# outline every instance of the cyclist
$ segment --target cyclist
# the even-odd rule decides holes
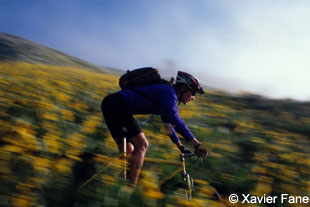
[[[101,106],[103,115],[106,123],[113,138],[117,144],[120,152],[123,152],[123,137],[127,138],[126,148],[127,152],[127,155],[131,155],[128,160],[129,164],[129,169],[128,176],[132,183],[136,185],[143,164],[144,158],[148,148],[148,142],[138,123],[133,116],[136,114],[155,114],[160,115],[162,120],[165,125],[166,129],[169,129],[169,136],[183,154],[192,152],[182,144],[176,133],[177,130],[186,140],[192,142],[197,156],[207,156],[207,150],[195,137],[188,128],[180,117],[178,111],[178,103],[188,104],[191,101],[195,100],[196,93],[203,94],[204,92],[197,78],[185,72],[179,71],[174,85],[165,84],[158,84],[135,87],[134,89],[124,89],[116,93],[111,94],[104,98]]]

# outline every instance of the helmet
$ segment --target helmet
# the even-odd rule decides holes
[[[186,85],[188,89],[195,93],[197,92],[201,94],[204,94],[204,90],[203,89],[200,85],[199,80],[193,76],[187,73],[180,71],[178,71],[176,80],[176,84],[182,84]]]

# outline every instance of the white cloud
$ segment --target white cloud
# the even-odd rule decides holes
[[[310,75],[309,69],[310,65],[309,55],[310,49],[310,44],[309,27],[307,23],[309,19],[309,4],[298,4],[291,7],[282,7],[276,10],[274,7],[254,8],[250,9],[245,13],[239,16],[239,32],[240,38],[244,44],[238,49],[238,53],[234,54],[235,60],[233,68],[235,75],[231,74],[235,78],[239,77],[242,81],[250,82],[250,90],[272,96],[277,97],[283,97],[288,96],[300,99],[301,98],[310,98],[310,83],[307,79]],[[272,89],[272,91],[260,91],[260,86],[265,86]]]

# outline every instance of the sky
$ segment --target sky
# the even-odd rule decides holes
[[[68,54],[99,65],[125,70],[148,66],[157,67],[164,76],[175,76],[178,70],[189,72],[198,77],[203,84],[209,87],[221,89],[231,92],[245,92],[258,94],[273,98],[287,98],[299,100],[310,100],[310,38],[310,0],[304,0],[204,0],[31,0],[0,0],[0,31],[22,37],[56,49]]]

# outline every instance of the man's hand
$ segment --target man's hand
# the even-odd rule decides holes
[[[199,144],[195,146],[195,154],[199,157],[204,157],[208,156],[208,152],[206,147],[200,144]]]
[[[182,145],[178,147],[183,154],[189,154],[193,152],[184,146]]]

